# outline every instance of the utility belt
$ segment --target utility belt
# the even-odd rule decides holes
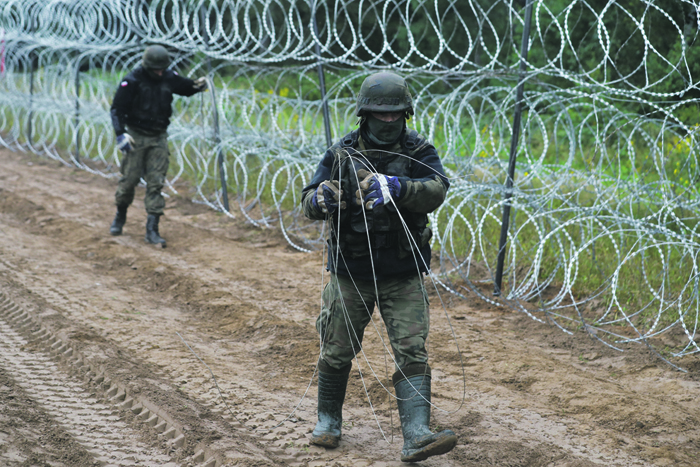
[[[127,123],[126,126],[128,131],[131,135],[135,134],[139,136],[150,137],[154,137],[159,136],[167,132],[167,128],[156,128],[158,127],[144,128],[143,126]]]

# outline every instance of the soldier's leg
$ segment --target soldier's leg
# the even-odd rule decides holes
[[[378,303],[378,308],[385,323],[396,361],[397,370],[412,364],[426,364],[428,360],[426,345],[429,332],[429,303],[422,276],[417,273],[412,275],[380,281],[378,285],[379,292]]]
[[[385,322],[398,366],[393,378],[404,440],[401,456],[402,462],[418,462],[432,456],[448,453],[456,445],[457,437],[452,430],[444,430],[438,433],[431,432],[429,428],[431,405],[431,371],[427,361],[427,352],[425,345],[429,330],[429,304],[422,277],[417,274],[403,279],[384,281],[380,284],[378,306]]]
[[[158,216],[162,215],[165,205],[165,201],[161,193],[165,182],[169,165],[170,154],[168,148],[166,136],[154,138],[150,138],[152,142],[149,146],[144,158],[145,167],[145,174],[144,178],[147,185],[146,189],[145,204],[146,210],[149,215],[154,215]]]
[[[159,220],[165,206],[165,201],[161,193],[164,185],[169,163],[170,154],[168,149],[166,135],[161,136],[153,139],[145,158],[145,179],[147,184],[145,200],[145,204],[148,215],[145,240],[147,243],[158,244],[166,247],[166,241],[159,235]]]
[[[137,139],[132,150],[125,154],[122,158],[120,170],[121,175],[115,195],[115,203],[117,207],[126,207],[130,206],[134,198],[135,188],[138,184],[144,170],[144,159],[145,147]]]
[[[359,284],[359,291],[348,277],[332,274],[331,279],[323,291],[323,307],[316,323],[321,343],[321,354],[318,371],[318,421],[313,431],[310,443],[331,448],[337,447],[341,438],[342,412],[348,378],[352,360],[361,347],[364,330],[370,319],[374,306],[374,297],[373,288],[367,291]]]
[[[110,235],[121,235],[123,227],[126,221],[127,210],[133,201],[135,189],[140,180],[144,165],[144,146],[135,142],[133,149],[122,157],[120,171],[122,175],[119,181],[115,196],[115,203],[117,207],[117,212],[110,228]]]
[[[359,280],[352,280],[349,276],[331,274],[331,279],[323,291],[323,306],[316,323],[321,340],[321,358],[328,366],[339,369],[349,365],[361,347],[365,328],[370,321],[375,302],[374,286],[372,282]]]

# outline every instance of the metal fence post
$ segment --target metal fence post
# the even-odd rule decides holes
[[[80,121],[80,67],[81,61],[79,58],[76,65],[75,74],[75,91],[76,95],[75,102],[75,113],[74,117],[75,133],[75,144],[76,148],[75,151],[74,158],[76,165],[80,165],[80,131],[79,127]]]
[[[33,51],[30,55],[30,78],[29,101],[29,110],[27,126],[27,142],[31,148],[33,136],[33,101],[35,73],[35,59]]]
[[[497,296],[501,294],[502,279],[505,256],[505,247],[509,225],[509,220],[511,207],[510,200],[512,196],[513,184],[517,153],[518,140],[520,132],[523,92],[528,51],[529,39],[532,11],[534,0],[529,0],[526,7],[524,28],[521,45],[521,50],[519,68],[519,79],[516,92],[512,136],[510,149],[508,170],[506,182],[506,188],[499,244],[495,282],[494,293]]]
[[[220,181],[222,193],[223,206],[226,211],[230,212],[227,188],[227,180],[224,168],[224,156],[220,145],[221,141],[218,110],[215,89],[212,74],[211,58],[207,55],[207,68],[208,74],[211,78],[211,85],[209,89],[212,94],[212,100],[214,104],[214,122],[213,126],[214,132],[214,138],[217,149],[217,164],[220,176]],[[204,9],[205,7],[203,3],[199,10],[200,24],[201,30],[205,44],[205,49],[209,50],[209,41],[208,30],[205,26],[205,21],[208,21]]]
[[[321,60],[322,59],[320,47],[318,39],[318,29],[316,17],[316,2],[314,2],[312,6],[312,10],[311,14],[312,18],[312,25],[315,39],[316,39],[314,44],[316,56],[318,61],[317,70],[319,78],[319,83],[322,101],[322,107],[324,122],[326,142],[328,147],[332,146],[333,142],[331,133],[329,108],[326,93],[326,87],[324,70]]]

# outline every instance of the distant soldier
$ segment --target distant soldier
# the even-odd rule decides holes
[[[305,215],[310,219],[329,220],[328,268],[332,275],[323,292],[323,305],[316,324],[322,344],[318,369],[318,421],[310,439],[312,444],[333,448],[337,447],[341,439],[342,411],[352,361],[361,348],[365,328],[369,324],[376,303],[386,327],[395,358],[394,384],[404,441],[401,458],[405,462],[414,462],[449,452],[456,445],[457,437],[450,429],[433,434],[429,428],[431,405],[431,374],[426,346],[429,329],[428,299],[423,279],[430,266],[430,228],[427,215],[443,204],[449,184],[435,147],[414,130],[407,127],[406,122],[414,112],[411,94],[404,79],[393,73],[381,72],[367,77],[361,86],[356,105],[356,114],[360,119],[360,128],[348,134],[326,151],[309,185],[303,189],[302,204]]]
[[[110,235],[121,235],[126,219],[127,210],[134,198],[135,188],[143,175],[146,182],[145,208],[148,214],[145,239],[148,243],[166,246],[166,241],[159,234],[159,219],[165,207],[165,201],[161,193],[166,178],[170,155],[167,143],[167,130],[172,112],[173,94],[191,96],[207,89],[205,77],[194,80],[181,76],[168,68],[171,62],[167,49],[156,44],[145,49],[141,65],[128,74],[121,82],[114,97],[111,109],[111,117],[117,140],[117,146],[123,154],[120,178],[115,196],[117,213],[110,228]]]

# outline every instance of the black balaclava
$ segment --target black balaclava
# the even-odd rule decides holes
[[[385,122],[376,118],[370,113],[368,113],[365,118],[366,125],[363,125],[366,131],[362,134],[367,136],[370,142],[374,145],[384,147],[395,144],[401,136],[405,127],[405,117],[403,116],[395,121],[393,122]]]

